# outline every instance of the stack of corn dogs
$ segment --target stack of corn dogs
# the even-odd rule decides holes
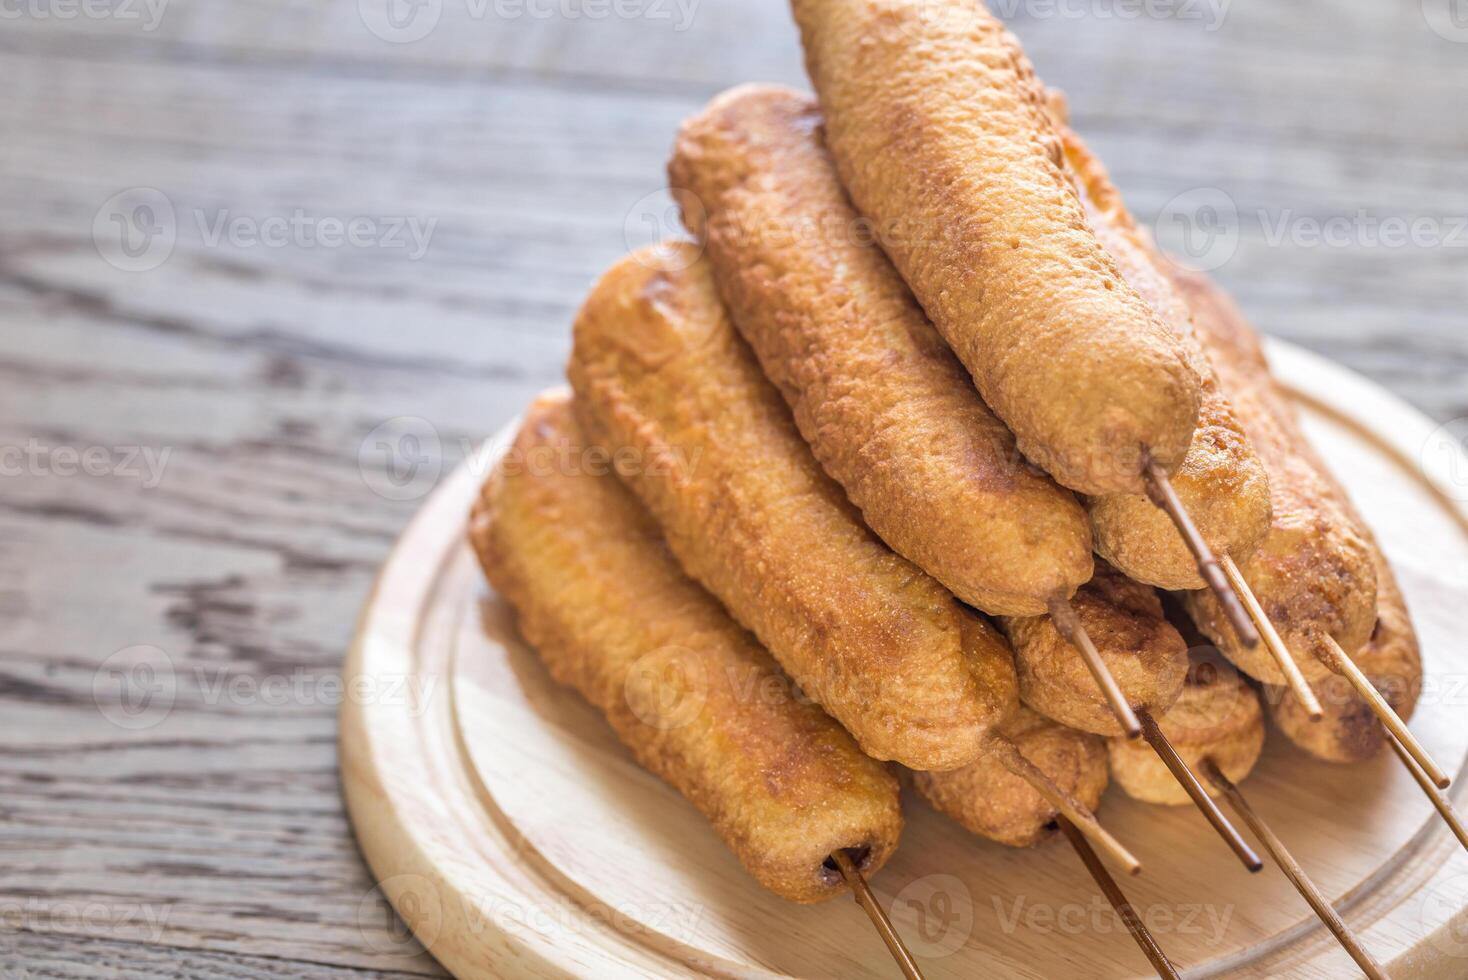
[[[1094,817],[1109,781],[1150,804],[1199,804],[1251,869],[1260,864],[1212,800],[1234,801],[1265,745],[1266,721],[1313,757],[1360,764],[1391,744],[1428,788],[1446,783],[1403,728],[1422,685],[1422,660],[1402,595],[1376,541],[1304,437],[1248,323],[1214,284],[1163,261],[1012,36],[977,0],[955,0],[936,18],[926,0],[792,0],[817,98],[760,84],[727,91],[681,128],[668,169],[690,237],[627,256],[598,281],[575,319],[568,392],[546,393],[529,408],[514,445],[481,490],[468,533],[484,571],[555,678],[597,706],[639,761],[689,798],[754,878],[781,898],[808,904],[866,884],[899,844],[902,786],[979,836],[1018,848],[1064,832],[1082,850],[1094,843],[1128,873],[1140,866]],[[601,457],[608,466],[517,466],[550,448],[558,459]],[[1173,969],[1138,924],[1134,932],[1160,975]],[[1281,865],[1299,871],[1271,833],[1260,840]],[[1356,943],[1363,973],[1381,974]]]

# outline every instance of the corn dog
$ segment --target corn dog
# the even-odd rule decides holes
[[[840,489],[822,470],[794,426],[787,408],[729,322],[704,260],[692,261],[694,246],[684,242],[671,270],[656,268],[658,254],[650,250],[620,261],[594,288],[577,318],[568,375],[576,392],[576,409],[587,435],[600,446],[633,453],[641,463],[618,471],[662,527],[670,549],[689,575],[709,589],[765,645],[802,689],[845,725],[868,754],[917,769],[944,770],[966,765],[979,755],[986,732],[1000,718],[988,712],[963,653],[962,621],[953,598],[924,573],[886,548],[864,525]]]
[[[1175,628],[1166,619],[1156,592],[1101,563],[1092,581],[1080,589],[1072,602],[1076,613],[1131,705],[1161,717],[1181,695],[1188,668],[1187,646]],[[1062,636],[1050,617],[1004,617],[998,621],[1014,647],[1022,701],[1034,710],[1068,727],[1108,737],[1124,734],[1078,654]]]
[[[1199,421],[1188,455],[1172,477],[1173,486],[1195,524],[1215,553],[1242,562],[1255,552],[1270,530],[1271,508],[1268,477],[1233,411],[1217,375],[1196,338],[1189,309],[1165,275],[1156,267],[1150,248],[1098,158],[1069,128],[1060,127],[1070,172],[1074,174],[1091,225],[1123,275],[1153,309],[1174,328],[1202,383]],[[1169,591],[1200,590],[1206,586],[1189,547],[1169,517],[1144,494],[1115,494],[1087,499],[1098,554],[1131,578]]]
[[[471,517],[471,541],[491,583],[518,610],[520,627],[558,682],[573,687],[605,714],[619,738],[645,767],[674,786],[699,809],[753,877],[772,892],[798,903],[818,902],[845,891],[842,875],[825,862],[835,850],[854,850],[866,872],[880,868],[895,849],[902,825],[897,782],[879,763],[862,755],[850,737],[817,707],[800,699],[766,653],[707,594],[683,574],[659,543],[657,526],[611,474],[594,475],[566,397],[550,394],[532,404],[512,450],[485,485]],[[583,466],[525,466],[542,449],[567,450]]]
[[[1299,747],[1318,758],[1331,762],[1346,763],[1365,761],[1379,754],[1388,735],[1370,708],[1345,678],[1333,675],[1312,684],[1324,712],[1324,719],[1313,723],[1288,688],[1266,688],[1266,701],[1272,722]],[[1379,548],[1374,545],[1378,586],[1378,620],[1370,640],[1355,660],[1403,721],[1410,720],[1421,690],[1423,674],[1419,642],[1396,577]]]
[[[1265,739],[1265,729],[1258,696],[1233,666],[1219,657],[1200,656],[1191,666],[1185,687],[1176,704],[1157,721],[1188,765],[1199,769],[1207,758],[1235,785],[1245,779],[1259,759]],[[1107,743],[1112,777],[1128,795],[1144,802],[1168,805],[1186,805],[1193,802],[1160,758],[1144,744],[1113,738]],[[1201,782],[1211,797],[1219,791],[1208,779]]]
[[[1192,311],[1197,334],[1218,373],[1236,413],[1268,473],[1273,515],[1269,532],[1259,549],[1239,566],[1308,681],[1319,680],[1331,674],[1323,636],[1330,635],[1348,655],[1355,656],[1369,640],[1377,618],[1377,584],[1373,547],[1344,493],[1300,430],[1293,408],[1272,379],[1260,342],[1230,299],[1205,278],[1168,265],[1169,275]],[[1251,650],[1241,645],[1214,597],[1200,591],[1186,596],[1186,608],[1201,630],[1247,674],[1270,685],[1284,685],[1285,677],[1264,647]]]
[[[1053,836],[1059,811],[1026,780],[1013,773],[993,751],[968,766],[946,773],[912,773],[913,788],[934,808],[975,834],[1010,847],[1032,847]],[[1090,811],[1096,810],[1109,780],[1104,739],[1063,726],[1021,706],[997,728],[997,733],[1011,742],[1022,756],[1048,776],[1058,788]]]
[[[993,615],[1041,615],[1053,597],[1067,598],[1092,575],[1091,538],[1086,516],[1073,496],[1024,464],[1005,425],[994,417],[881,250],[862,238],[861,221],[845,196],[819,134],[820,112],[810,97],[782,87],[749,85],[726,92],[682,127],[669,168],[671,185],[691,192],[701,205],[683,212],[690,231],[702,241],[731,318],[791,407],[798,428],[826,471],[842,485],[869,525],[885,542],[971,605]]]
[[[1089,495],[1145,492],[1148,462],[1173,471],[1189,451],[1200,406],[1200,382],[1174,330],[1150,310],[1097,241],[1064,169],[1063,147],[1046,113],[1046,94],[1014,39],[978,0],[956,0],[937,9],[929,0],[792,0],[811,76],[825,114],[828,144],[856,208],[876,224],[879,239],[924,309],[973,377],[986,402],[1016,435],[1020,451],[1066,486]]]
[[[908,772],[908,782],[935,808],[978,836],[1015,848],[1037,845],[1058,829],[1058,817],[1065,816],[1080,833],[1093,838],[1122,866],[1135,873],[1141,869],[1135,857],[1101,827],[1094,813],[1108,780],[1104,740],[1060,725],[1020,705],[1014,652],[1000,632],[978,617],[964,612],[965,652],[993,717],[1001,719],[986,738],[982,755],[967,766],[947,772]]]

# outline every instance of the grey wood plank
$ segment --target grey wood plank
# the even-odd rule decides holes
[[[0,479],[0,909],[30,916],[22,932],[0,933],[0,958],[43,976],[328,976],[437,970],[414,948],[401,946],[353,846],[336,789],[332,687],[358,606],[393,538],[439,475],[562,373],[571,315],[593,277],[664,218],[664,159],[678,123],[722,87],[754,79],[804,85],[795,36],[782,0],[700,0],[687,24],[654,18],[474,17],[470,4],[447,0],[437,29],[417,43],[389,44],[367,30],[357,2],[261,0],[244,6],[172,0],[154,31],[120,18],[7,20],[0,36],[0,128],[0,447],[25,449],[23,470]],[[1444,232],[1468,211],[1460,164],[1468,145],[1468,49],[1430,31],[1418,3],[1234,0],[1217,31],[1187,20],[1046,17],[1042,3],[1001,1],[1045,78],[1068,91],[1078,127],[1096,144],[1138,214],[1167,238],[1200,189],[1219,188],[1237,213],[1237,244],[1216,272],[1266,328],[1347,362],[1444,420],[1468,415],[1464,248],[1370,244],[1356,222],[1338,246],[1304,241],[1310,220],[1428,218]],[[404,248],[210,240],[221,216],[263,223],[301,213],[312,221],[413,219],[433,229],[420,256]],[[173,212],[179,236],[168,261],[139,272],[108,264],[93,236],[114,194],[156,187]],[[139,644],[161,650],[178,685],[170,712],[151,728],[128,730],[96,687],[110,656]],[[407,426],[430,433],[430,465],[407,487],[394,486],[380,441]],[[63,459],[90,449],[105,462],[97,473],[70,473]],[[66,916],[95,904],[103,911],[77,928]],[[147,448],[160,468],[124,458]]]
[[[486,332],[502,329],[550,339],[541,353],[514,363],[549,378],[570,315],[585,285],[617,252],[640,241],[636,211],[662,185],[662,159],[677,121],[696,108],[702,95],[658,96],[619,90],[592,93],[537,83],[464,83],[445,98],[437,84],[405,80],[314,79],[287,114],[255,99],[263,69],[224,71],[194,64],[131,67],[126,73],[83,59],[73,62],[62,96],[44,96],[16,126],[29,135],[9,149],[7,264],[13,282],[34,292],[73,289],[89,302],[108,302],[139,324],[168,330],[210,294],[210,317],[234,319],[256,346],[337,350],[340,342],[377,348],[352,354],[400,364],[457,365]],[[1289,137],[1249,138],[1226,121],[1173,133],[1136,127],[1119,134],[1106,116],[1088,129],[1081,94],[1077,112],[1142,217],[1154,220],[1177,197],[1206,186],[1225,189],[1240,216],[1238,252],[1218,273],[1271,330],[1334,352],[1355,366],[1375,371],[1377,341],[1402,333],[1449,351],[1464,290],[1461,247],[1387,248],[1356,240],[1337,247],[1269,241],[1274,226],[1366,215],[1372,220],[1428,218],[1448,233],[1468,216],[1468,193],[1448,177],[1457,157],[1410,143],[1408,128],[1445,148],[1444,127],[1383,108],[1373,118],[1400,121],[1402,138],[1364,145],[1361,133],[1343,133],[1335,144]],[[438,223],[424,260],[407,262],[399,251],[203,247],[207,225],[225,214],[263,221],[303,207],[315,216],[396,218]],[[119,188],[161,184],[182,217],[177,258],[148,276],[117,272],[98,261],[88,237],[99,206]],[[131,125],[122,136],[48,122],[110,100]],[[12,57],[12,78],[48,93],[56,59]],[[1452,379],[1411,394],[1444,418],[1462,413]],[[432,330],[393,329],[427,315],[436,320]],[[252,279],[266,267],[289,281],[263,284]],[[1379,377],[1408,388],[1388,359]],[[1228,103],[1198,92],[1192,104]],[[1373,144],[1384,147],[1377,158],[1361,157]],[[413,304],[428,297],[431,313]]]
[[[0,933],[0,980],[158,980],[315,980],[405,980],[420,974],[344,968],[258,956],[246,957],[102,940],[71,934],[52,934],[18,931]]]

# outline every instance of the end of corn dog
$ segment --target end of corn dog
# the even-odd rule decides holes
[[[1265,745],[1265,728],[1258,694],[1231,664],[1220,655],[1205,655],[1194,660],[1183,690],[1174,707],[1157,719],[1159,726],[1189,766],[1198,771],[1204,758],[1213,761],[1228,779],[1237,785],[1251,773]],[[1147,803],[1176,806],[1190,805],[1193,801],[1148,743],[1114,738],[1107,743],[1112,779],[1131,797]],[[1207,780],[1200,780],[1210,796],[1217,796],[1217,789]]]
[[[963,655],[960,616],[951,594],[872,535],[838,485],[824,473],[797,431],[788,409],[732,326],[697,247],[688,243],[634,254],[618,263],[599,281],[577,316],[569,375],[582,428],[598,447],[630,461],[616,472],[661,525],[669,549],[690,577],[701,583],[771,652],[800,687],[846,727],[869,756],[938,771],[963,766],[978,756],[990,724]]]
[[[1268,534],[1254,553],[1238,565],[1308,681],[1314,682],[1332,675],[1322,658],[1321,634],[1329,634],[1353,659],[1364,648],[1378,619],[1375,547],[1341,487],[1300,430],[1294,409],[1273,380],[1259,339],[1232,301],[1206,277],[1169,266],[1168,274],[1193,313],[1195,328],[1269,477],[1272,517]],[[1252,650],[1241,645],[1213,595],[1196,591],[1185,596],[1187,610],[1202,631],[1250,676],[1269,685],[1284,686],[1287,680],[1264,644]]]
[[[1372,710],[1345,678],[1334,675],[1311,684],[1325,715],[1319,722],[1311,721],[1301,705],[1288,688],[1268,687],[1265,694],[1269,714],[1276,727],[1301,749],[1324,761],[1346,764],[1365,761],[1376,756],[1384,748],[1387,733]],[[1379,619],[1368,643],[1355,661],[1403,721],[1410,720],[1421,692],[1423,674],[1419,643],[1405,601],[1391,568],[1377,549]]]
[[[1021,848],[1039,845],[1056,833],[1058,811],[1023,778],[1014,774],[992,753],[961,769],[943,773],[916,772],[911,775],[914,790],[932,806],[977,836],[1011,847]],[[1105,739],[1068,728],[1021,706],[996,732],[1011,741],[1022,756],[1052,779],[1059,789],[1090,810],[1096,811],[1109,780]]]
[[[975,0],[939,5],[926,0],[793,0],[809,71],[825,114],[827,142],[856,208],[889,234],[886,250],[939,331],[972,375],[985,400],[1015,433],[1020,451],[1066,486],[1089,495],[1145,492],[1144,469],[1149,458],[1171,473],[1183,462],[1199,412],[1199,380],[1173,333],[1125,281],[1092,232],[1063,168],[1063,151],[1049,118],[1047,95],[1012,35]]]
[[[1368,544],[1348,528],[1336,522],[1306,519],[1295,521],[1277,519],[1267,540],[1240,568],[1306,679],[1312,683],[1335,675],[1327,665],[1328,652],[1319,635],[1326,632],[1355,660],[1369,640],[1376,621],[1375,578]],[[1288,682],[1265,644],[1250,649],[1242,645],[1215,597],[1205,592],[1190,592],[1183,598],[1186,608],[1201,630],[1246,673],[1265,684],[1284,686]]]
[[[811,97],[776,85],[744,85],[720,95],[682,126],[669,165],[670,184],[690,193],[699,206],[683,208],[685,225],[707,248],[711,269],[733,321],[790,407],[799,429],[827,473],[842,485],[871,528],[893,549],[925,570],[963,601],[993,615],[1040,615],[1053,595],[1069,596],[1092,575],[1090,526],[1078,501],[1020,458],[1009,430],[995,417],[880,248],[881,231],[867,228],[848,200],[820,135],[820,111]]]
[[[1154,589],[1130,580],[1108,566],[1098,565],[1096,576],[1072,600],[1073,608],[1130,704],[1162,716],[1180,696],[1188,669],[1187,644],[1165,616],[1158,596]],[[1121,727],[1079,652],[1063,638],[1049,616],[1001,619],[1001,625],[1013,645],[1023,703],[1040,713],[1071,728],[1106,736],[1122,736]]]
[[[825,861],[835,849],[852,849],[868,873],[879,869],[895,850],[902,824],[898,785],[882,765],[864,755],[838,724],[799,695],[758,642],[730,619],[715,600],[684,575],[662,545],[656,525],[611,474],[596,466],[564,395],[549,395],[532,404],[513,447],[488,480],[470,518],[470,541],[492,585],[517,611],[520,629],[558,682],[575,689],[604,714],[619,739],[643,766],[672,785],[699,809],[753,877],[779,896],[800,903],[820,902],[845,891],[842,875]]]
[[[1188,306],[1158,265],[1153,251],[1130,214],[1101,162],[1075,133],[1061,127],[1067,161],[1098,239],[1116,262],[1121,274],[1163,320],[1174,328],[1202,383],[1199,420],[1186,458],[1171,476],[1172,486],[1213,552],[1243,562],[1257,550],[1269,532],[1272,511],[1268,476],[1236,416],[1210,360],[1197,339]],[[1200,590],[1206,587],[1190,549],[1168,515],[1143,494],[1115,494],[1087,499],[1098,554],[1133,579],[1170,591]]]

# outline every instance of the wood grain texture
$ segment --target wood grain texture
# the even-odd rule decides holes
[[[318,975],[372,969],[435,973],[433,962],[390,944],[390,925],[357,910],[372,886],[348,832],[338,793],[333,679],[375,569],[426,491],[475,444],[562,373],[570,316],[595,274],[662,223],[662,169],[677,123],[721,87],[752,79],[804,84],[793,30],[780,0],[700,0],[690,20],[472,17],[473,7],[446,0],[438,28],[419,42],[392,45],[371,34],[352,0],[232,4],[172,0],[153,31],[130,19],[22,15],[0,25],[0,429],[0,943],[3,966],[34,964],[35,976]],[[1100,150],[1138,214],[1150,221],[1190,189],[1220,187],[1240,211],[1238,251],[1217,273],[1266,329],[1312,346],[1386,384],[1441,421],[1468,415],[1468,348],[1462,333],[1468,247],[1271,246],[1258,217],[1434,217],[1447,227],[1468,210],[1460,163],[1468,144],[1468,49],[1430,31],[1417,3],[1235,0],[1217,31],[1186,20],[1050,17],[1034,2],[1011,18],[1046,79],[1068,90],[1077,126]],[[426,253],[414,260],[401,249],[209,243],[206,233],[222,212],[258,223],[299,210],[310,218],[437,219]],[[157,269],[126,273],[102,260],[92,224],[112,196],[135,186],[161,190],[177,215],[178,245]],[[150,729],[116,725],[117,677],[98,670],[115,652],[144,644],[163,650],[177,683],[171,713]],[[403,416],[385,442],[428,458],[414,478],[395,486],[374,429]],[[72,474],[67,455],[94,447],[92,473]],[[157,480],[131,448],[168,454]],[[67,910],[94,903],[106,910],[73,927]]]

